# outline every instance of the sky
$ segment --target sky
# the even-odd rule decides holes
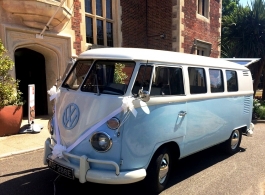
[[[239,3],[244,6],[246,6],[248,2],[250,5],[251,0],[240,0],[240,2]]]

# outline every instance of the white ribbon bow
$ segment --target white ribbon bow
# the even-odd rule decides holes
[[[58,157],[59,158],[63,158],[63,152],[66,151],[66,147],[62,145],[58,144],[56,144],[53,148],[51,159],[53,159],[53,160]]]
[[[57,96],[60,91],[59,89],[57,92],[56,86],[54,86],[49,90],[47,91],[50,96],[50,101],[57,97]]]
[[[132,104],[133,99],[128,97],[124,97],[126,98],[123,98],[123,101],[122,108],[125,114],[128,110],[129,109],[131,111],[135,118],[137,116],[137,112],[135,108],[134,107],[133,102]]]

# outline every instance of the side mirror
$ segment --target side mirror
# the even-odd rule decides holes
[[[150,100],[150,95],[149,91],[145,91],[142,89],[140,89],[138,93],[139,96],[142,101],[147,102]]]

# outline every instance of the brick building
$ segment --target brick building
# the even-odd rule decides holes
[[[219,57],[220,53],[220,49],[218,43],[220,37],[221,17],[221,0],[102,0],[0,0],[0,38],[7,49],[11,58],[15,61],[15,67],[12,73],[13,76],[21,80],[20,87],[25,99],[27,99],[27,84],[35,84],[36,88],[36,115],[44,115],[52,112],[51,105],[48,100],[47,91],[59,78],[64,76],[64,71],[70,61],[82,52],[88,49],[100,47],[133,47],[165,50],[195,54],[215,57]],[[27,112],[27,103],[25,106],[25,115]]]

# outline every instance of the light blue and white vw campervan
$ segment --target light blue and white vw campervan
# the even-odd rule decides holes
[[[231,154],[237,153],[240,145],[242,134],[251,135],[254,127],[251,123],[253,95],[252,80],[251,73],[247,68],[225,60],[175,52],[130,48],[105,48],[103,49],[92,49],[81,54],[58,89],[51,94],[55,101],[55,111],[50,126],[51,137],[46,140],[45,145],[44,163],[59,174],[72,179],[78,178],[81,183],[90,182],[109,184],[124,184],[136,182],[144,179],[152,184],[152,190],[159,192],[163,190],[168,180],[175,159],[179,159],[215,145],[222,143],[224,149]]]

